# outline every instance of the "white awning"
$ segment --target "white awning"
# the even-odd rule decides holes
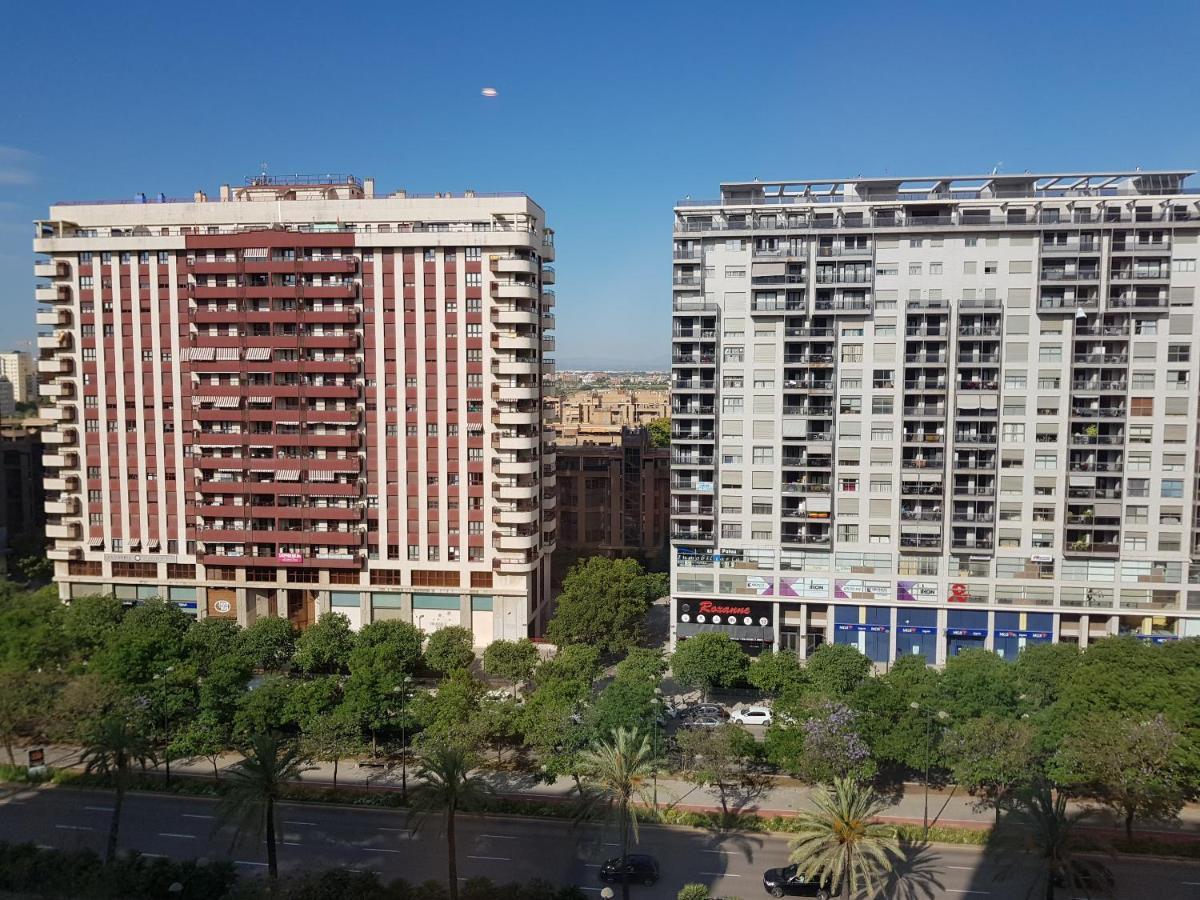
[[[244,357],[245,359],[254,361],[269,360],[272,354],[272,349],[264,347],[251,347],[246,350]]]
[[[335,472],[327,470],[310,470],[308,474],[308,482],[331,482],[336,480]]]
[[[224,409],[240,408],[241,398],[236,396],[226,396],[224,397],[214,398],[214,404],[217,408]]]
[[[221,360],[237,360],[239,357],[239,352],[237,347],[221,347],[215,348],[216,352],[216,359]]]
[[[275,481],[299,481],[300,475],[300,470],[277,470],[275,474]]]
[[[215,348],[211,347],[193,347],[188,349],[187,359],[194,361],[209,361],[214,359],[215,355]]]

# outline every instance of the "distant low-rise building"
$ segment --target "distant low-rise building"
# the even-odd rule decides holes
[[[559,496],[559,543],[563,548],[612,555],[627,555],[655,559],[664,549],[668,533],[670,485],[670,449],[651,447],[648,432],[643,428],[619,429],[614,445],[559,445],[557,459],[557,476]]]
[[[35,401],[37,397],[36,388],[36,377],[31,355],[23,351],[13,351],[9,352],[0,352],[0,375],[11,384],[14,403],[21,404]]]
[[[622,429],[644,427],[655,419],[668,417],[670,413],[669,390],[606,390],[602,391],[579,391],[554,400],[553,406],[547,405],[547,416],[555,428],[559,446],[589,444],[605,446],[617,446],[621,444]]]

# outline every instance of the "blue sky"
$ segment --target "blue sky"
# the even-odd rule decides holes
[[[1200,69],[1195,52],[1200,3],[684,3],[432,4],[214,3],[14,3],[7,6],[0,51],[0,346],[14,345],[35,333],[29,222],[57,199],[126,198],[139,191],[177,196],[243,179],[266,161],[274,174],[338,171],[376,177],[380,189],[525,191],[545,207],[558,235],[558,366],[664,366],[669,350],[671,206],[679,197],[715,197],[720,180],[976,172],[1130,167],[1189,168],[1200,164]],[[501,91],[494,101],[479,97],[487,84]]]

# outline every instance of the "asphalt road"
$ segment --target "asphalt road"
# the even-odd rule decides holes
[[[286,803],[280,809],[280,860],[282,869],[345,867],[375,871],[385,879],[402,877],[415,882],[446,877],[445,845],[437,819],[414,826],[401,811]],[[525,880],[537,877],[599,893],[599,863],[618,852],[611,828],[529,818],[459,816],[459,876],[487,876],[498,881]],[[630,893],[639,900],[671,900],[685,882],[705,882],[716,897],[766,897],[760,877],[765,869],[787,863],[788,849],[786,837],[745,834],[721,834],[683,828],[643,826],[638,850],[658,857],[664,877],[655,887],[634,886]],[[265,872],[265,845],[231,847],[229,835],[217,831],[212,799],[131,793],[127,798],[120,847],[175,858],[231,858],[247,873]],[[111,814],[112,794],[100,791],[42,788],[0,798],[0,839],[61,847],[103,847]],[[902,866],[903,877],[885,889],[886,898],[1025,898],[1028,884],[1019,871],[1002,881],[977,849],[941,847],[915,849]],[[1157,860],[1112,860],[1117,898],[1167,900],[1200,899],[1200,864]]]

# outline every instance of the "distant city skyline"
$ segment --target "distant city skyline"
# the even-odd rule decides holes
[[[467,2],[451,18],[435,8],[356,7],[357,22],[371,26],[319,47],[305,40],[262,43],[256,30],[238,27],[245,10],[219,3],[185,12],[133,1],[116,16],[102,6],[70,8],[68,26],[46,35],[44,7],[18,4],[9,9],[0,63],[7,86],[0,151],[0,312],[4,347],[18,348],[35,334],[30,224],[58,200],[185,194],[263,171],[280,174],[343,171],[377,178],[381,190],[524,191],[553,213],[558,252],[557,362],[565,367],[665,367],[670,343],[670,209],[679,198],[709,196],[719,180],[823,174],[841,176],[1059,168],[1188,167],[1196,163],[1200,123],[1185,114],[1200,84],[1191,43],[1200,19],[1196,4],[1159,3],[1154,52],[1142,52],[1117,80],[1080,78],[1078,48],[1103,48],[1145,24],[1141,9],[1120,4],[1019,4],[1002,15],[971,4],[927,3],[914,10],[869,2],[844,9],[759,5],[760,17],[731,17],[726,6],[693,1],[682,16],[631,3],[522,12]],[[682,47],[747,47],[723,65],[681,65]],[[948,53],[1009,47],[1006,63],[973,69]],[[305,22],[288,4],[256,5],[255,19]],[[786,21],[802,40],[768,40],[764,23]],[[127,98],[127,115],[87,98],[102,85],[104,96]],[[1172,128],[1152,137],[1129,122],[1170,121]],[[205,48],[203,73],[181,47]],[[946,53],[914,52],[931,41]],[[1072,85],[1069,96],[1046,85]]]

